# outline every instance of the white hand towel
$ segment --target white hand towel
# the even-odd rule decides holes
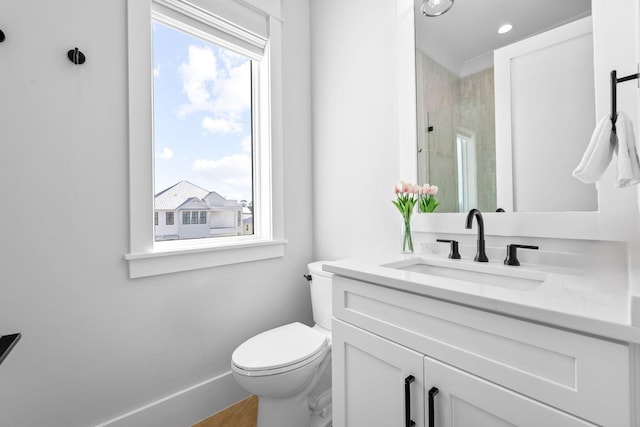
[[[591,139],[582,159],[579,164],[573,172],[573,176],[586,183],[595,183],[602,175],[607,168],[611,160],[616,143],[615,136],[612,132],[612,126],[611,119],[607,116],[599,121],[592,135]]]
[[[625,113],[619,112],[616,123],[616,134],[617,138],[616,151],[618,159],[617,164],[617,174],[615,183],[615,187],[627,187],[634,184],[640,183],[640,162],[638,158],[633,129],[633,124]]]

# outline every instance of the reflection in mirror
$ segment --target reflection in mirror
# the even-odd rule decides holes
[[[415,4],[418,147],[418,182],[439,185],[439,212],[462,212],[475,207],[485,212],[503,208],[507,211],[582,211],[597,210],[596,186],[584,184],[574,179],[571,175],[589,141],[595,122],[595,109],[593,79],[593,52],[590,25],[588,37],[580,37],[581,49],[576,49],[573,41],[560,53],[546,52],[542,55],[509,58],[506,68],[512,84],[521,82],[526,73],[510,76],[511,63],[523,66],[532,74],[547,76],[551,69],[567,90],[549,86],[544,79],[526,80],[524,90],[506,88],[494,79],[494,51],[529,42],[537,37],[547,38],[561,27],[591,15],[591,0],[543,0],[536,2],[516,2],[509,0],[457,1],[447,13],[438,17],[425,17],[420,11],[422,0],[416,0]],[[567,49],[580,52],[578,73],[586,78],[574,79],[571,73],[561,68],[565,62],[575,63],[576,59],[566,59]],[[506,22],[513,26],[511,31],[499,35],[498,30]],[[585,201],[573,202],[576,191],[585,193]],[[554,170],[553,182],[544,182],[549,170]],[[538,148],[532,147],[535,141],[545,141]],[[501,101],[506,94],[508,98],[506,107]],[[532,116],[530,109],[543,112]],[[526,106],[512,114],[511,109]],[[503,139],[496,148],[496,137]],[[531,116],[535,122],[524,123]],[[548,43],[552,45],[560,44],[557,40]],[[550,201],[548,192],[555,192]],[[518,120],[512,130],[512,120]],[[567,181],[559,186],[559,179]]]

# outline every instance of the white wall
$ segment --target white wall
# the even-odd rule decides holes
[[[620,77],[636,73],[640,55],[639,32],[639,6],[637,0],[624,0],[613,2],[602,0],[592,0],[594,22],[595,75],[596,95],[596,116],[601,117],[610,113],[610,85],[609,72],[615,69]],[[629,253],[631,293],[638,296],[636,311],[640,316],[640,243],[638,237],[638,227],[640,223],[640,215],[638,215],[638,194],[640,188],[636,186],[623,189],[614,189],[615,167],[610,166],[598,185],[599,206],[601,211],[608,212],[621,211],[635,213],[624,219],[630,234],[636,237],[629,243]],[[640,111],[638,107],[638,98],[640,94],[637,80],[619,84],[617,92],[618,110],[626,112],[632,120],[636,138],[636,144],[640,143]],[[640,326],[640,317],[636,321]]]
[[[242,398],[243,394],[228,375],[231,351],[246,338],[266,328],[296,320],[311,323],[309,292],[302,275],[312,257],[310,94],[308,1],[283,0],[284,74],[284,179],[287,245],[285,258],[140,279],[129,280],[124,255],[128,250],[128,180],[126,24],[125,1],[65,0],[50,2],[32,0],[9,0],[0,2],[0,27],[8,37],[0,46],[0,136],[3,228],[1,235],[0,282],[0,334],[21,332],[24,336],[0,368],[0,426],[84,426],[98,424],[201,383],[188,393],[189,399],[173,398],[117,425],[186,426]],[[67,50],[77,46],[88,56],[86,64],[76,67],[66,58]]]
[[[318,258],[331,259],[373,253],[389,247],[400,247],[401,216],[391,202],[395,183],[400,179],[415,181],[415,159],[410,167],[401,170],[403,149],[407,142],[415,157],[415,75],[411,63],[409,76],[404,79],[406,52],[413,58],[413,1],[378,0],[374,2],[363,0],[317,0],[311,2],[312,51],[312,86],[314,185],[314,249]],[[405,104],[398,94],[404,94],[408,87],[413,93],[414,100],[407,113],[403,108]],[[403,125],[408,118],[410,125]]]

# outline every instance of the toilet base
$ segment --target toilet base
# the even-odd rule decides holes
[[[298,395],[287,399],[271,399],[264,397],[259,397],[257,427],[311,427],[311,412],[308,405],[307,396],[302,396]]]
[[[287,398],[270,398],[259,395],[257,427],[331,427],[332,420],[331,373],[330,365],[323,371],[321,379],[312,393],[303,393]]]
[[[259,397],[257,427],[331,427],[332,423],[332,413],[331,402],[321,410],[312,411],[309,407],[307,399],[302,396],[288,399],[270,399],[263,397]]]

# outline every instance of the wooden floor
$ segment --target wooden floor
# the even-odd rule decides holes
[[[257,423],[258,396],[251,396],[250,397],[192,426],[193,427],[256,427]]]

